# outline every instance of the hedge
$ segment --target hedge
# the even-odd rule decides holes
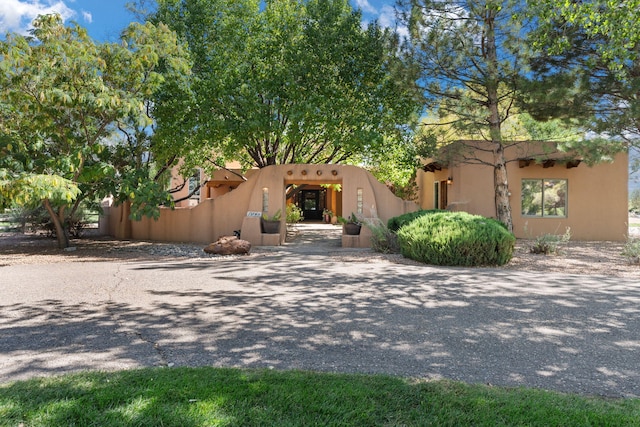
[[[401,252],[405,257],[429,264],[453,266],[472,266],[505,265],[512,257],[516,239],[506,228],[503,224],[496,220],[463,212],[446,212],[442,211],[419,215],[412,221],[402,226],[397,233]]]
[[[389,219],[387,223],[387,228],[392,231],[396,232],[405,225],[409,224],[416,219],[422,216],[431,214],[439,212],[447,212],[442,210],[435,209],[433,210],[420,210],[413,212],[408,213]]]

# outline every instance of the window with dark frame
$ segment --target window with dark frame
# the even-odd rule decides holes
[[[568,181],[565,179],[523,179],[521,186],[521,210],[522,216],[529,217],[538,217],[561,218],[567,217],[568,208],[567,197]]]

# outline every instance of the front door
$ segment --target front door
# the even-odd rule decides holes
[[[322,209],[320,201],[320,190],[302,190],[300,197],[303,214],[305,220],[322,220]]]

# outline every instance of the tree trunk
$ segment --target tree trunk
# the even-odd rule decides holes
[[[496,216],[498,220],[505,224],[510,232],[513,232],[513,224],[509,195],[507,173],[504,155],[504,148],[502,144],[497,144],[494,153],[494,178],[495,200]]]
[[[486,85],[488,101],[490,137],[493,148],[494,182],[495,202],[496,218],[505,224],[510,232],[513,232],[513,224],[509,197],[508,182],[504,149],[501,131],[501,120],[499,108],[499,81],[497,49],[495,35],[495,23],[497,11],[493,8],[487,7],[485,21],[485,31],[486,37],[483,43],[483,52],[487,65],[488,76]]]
[[[53,209],[48,199],[44,199],[43,204],[45,208],[49,214],[52,221],[54,225],[58,242],[58,248],[63,249],[69,247],[69,238],[65,228],[63,225],[63,220],[62,215],[58,215]],[[60,210],[63,212],[63,209]]]

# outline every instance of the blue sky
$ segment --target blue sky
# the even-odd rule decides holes
[[[57,12],[61,14],[66,21],[74,20],[87,29],[91,37],[99,41],[115,41],[119,33],[134,17],[126,10],[125,4],[131,0],[0,0],[0,36],[10,31],[24,33],[28,30],[30,22],[39,14]],[[377,19],[382,26],[393,26],[394,19],[393,10],[394,0],[351,0],[352,4],[361,9],[366,20],[372,20]]]

